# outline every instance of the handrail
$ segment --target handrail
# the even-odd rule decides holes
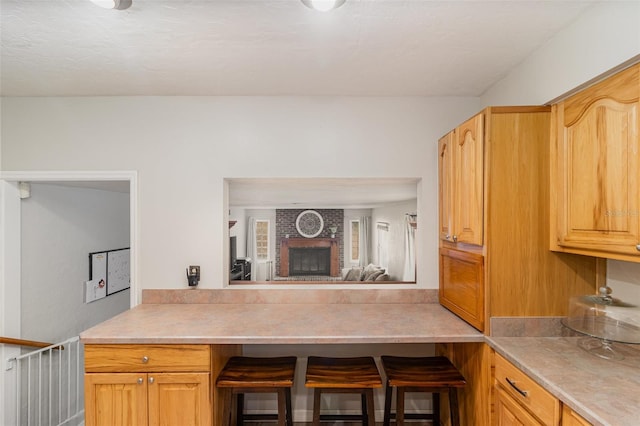
[[[44,342],[13,338],[5,337],[0,337],[0,344],[6,344],[22,346],[27,346],[39,348],[44,348],[53,345],[52,343],[48,343]],[[51,349],[64,350],[64,346],[60,345],[61,346],[56,346]]]

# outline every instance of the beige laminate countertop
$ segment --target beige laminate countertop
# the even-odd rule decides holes
[[[622,347],[626,359],[619,361],[603,359],[588,353],[577,345],[578,337],[486,337],[489,345],[563,402],[594,425],[619,426],[640,426],[640,349],[626,345]]]
[[[485,336],[437,303],[360,304],[142,304],[81,333],[80,338],[84,344],[117,343],[156,344],[160,343],[249,344],[366,343],[427,343],[450,342],[483,342]]]

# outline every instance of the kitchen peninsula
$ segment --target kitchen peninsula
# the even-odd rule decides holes
[[[221,400],[212,384],[228,358],[243,353],[243,345],[332,344],[390,344],[450,342],[484,342],[484,335],[437,303],[437,291],[433,290],[229,290],[144,290],[142,304],[82,333],[80,338],[85,345],[85,414],[86,425],[119,423],[127,416],[123,423],[155,424],[155,419],[205,426],[221,424]],[[171,407],[193,407],[188,410]]]
[[[159,403],[162,397],[161,385],[169,383],[174,393],[181,385],[191,404],[199,397],[200,413],[192,414],[179,410],[180,419],[193,418],[193,424],[219,425],[220,401],[211,385],[228,357],[242,353],[242,347],[248,345],[272,345],[311,344],[315,345],[432,343],[469,345],[495,351],[532,378],[567,408],[574,411],[594,425],[634,425],[640,400],[640,381],[632,376],[640,359],[640,350],[622,363],[597,359],[575,346],[575,337],[488,337],[479,332],[437,303],[437,292],[433,290],[181,290],[144,290],[142,304],[82,333],[81,339],[85,345],[85,393],[87,425],[91,425],[99,409],[94,407],[97,392],[106,392],[111,383],[127,387],[128,397],[145,407],[133,413],[145,415],[137,419],[141,424],[152,424],[152,416],[171,416],[165,411],[176,405]],[[467,383],[471,387],[486,387],[486,394],[492,393],[490,383]],[[605,376],[611,379],[604,393],[597,390]],[[486,407],[470,407],[478,412],[490,409]],[[490,372],[493,365],[482,366]],[[609,404],[616,409],[607,411]],[[624,387],[615,382],[623,380]]]

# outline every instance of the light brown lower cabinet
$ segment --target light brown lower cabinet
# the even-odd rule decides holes
[[[216,396],[212,381],[229,357],[240,353],[240,348],[235,345],[85,345],[85,425],[90,426],[147,426],[165,425],[208,426],[219,423],[220,413],[219,400]]]
[[[560,425],[561,417],[561,404],[559,400],[515,366],[499,354],[495,353],[494,383],[496,396],[495,400],[496,404],[495,413],[497,421],[493,422],[499,426],[516,425],[535,425],[556,426]]]
[[[457,390],[459,409],[460,425],[487,426],[491,423],[492,352],[492,350],[485,342],[467,342],[465,343],[441,343],[436,345],[436,354],[446,356],[465,378],[466,386]],[[447,395],[443,394],[441,401],[441,426],[451,426],[449,411],[449,401]]]
[[[496,424],[503,426],[542,426],[544,425],[528,412],[520,403],[516,401],[501,387],[497,386],[496,391],[495,408]]]
[[[583,418],[569,407],[563,404],[562,419],[562,426],[592,426],[592,424]]]
[[[91,373],[85,375],[85,394],[86,402],[85,419],[86,425],[149,425],[174,424],[200,426],[211,425],[211,408],[209,386],[209,373]]]

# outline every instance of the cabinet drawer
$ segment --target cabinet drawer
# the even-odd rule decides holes
[[[211,359],[210,345],[85,345],[85,372],[182,372],[209,371]]]
[[[504,390],[544,424],[556,426],[560,423],[560,401],[552,395],[508,361],[500,355],[496,353],[495,364],[495,376],[496,384]]]

